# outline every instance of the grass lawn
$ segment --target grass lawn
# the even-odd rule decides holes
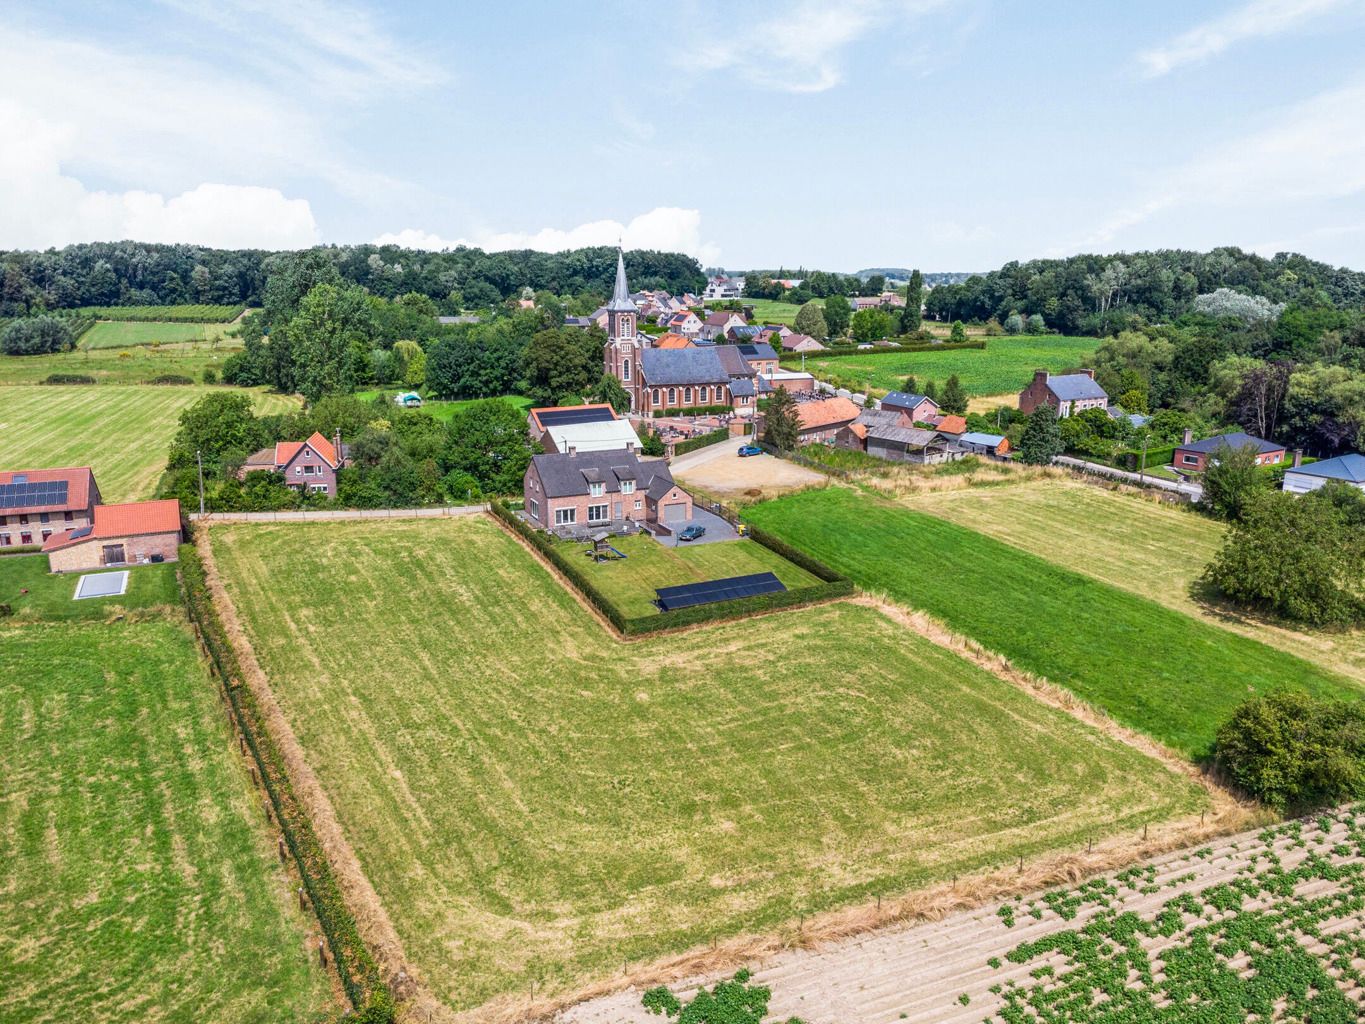
[[[1189,511],[1089,485],[1055,479],[996,488],[929,493],[906,499],[912,507],[984,533],[1056,563],[1237,632],[1260,639],[1365,684],[1365,631],[1303,632],[1270,624],[1209,601],[1195,582],[1221,545],[1224,526]]]
[[[123,384],[138,384],[164,374],[187,376],[196,381],[201,380],[203,371],[209,367],[221,374],[223,363],[237,349],[227,339],[215,346],[194,343],[93,350],[83,349],[48,355],[14,356],[0,355],[0,385],[40,383],[52,373],[79,374],[93,377],[98,383]]]
[[[1070,689],[1122,721],[1193,757],[1205,754],[1217,728],[1236,704],[1250,695],[1289,684],[1320,694],[1359,696],[1359,689],[1344,679],[1265,644],[1247,639],[962,527],[847,488],[833,487],[789,496],[750,508],[746,517],[850,576],[863,588],[927,611],[1025,669]],[[1055,535],[1037,543],[1035,551],[1059,543]]]
[[[656,588],[770,571],[791,590],[820,584],[816,577],[751,539],[667,548],[647,535],[613,538],[612,545],[626,555],[626,559],[597,563],[583,555],[591,545],[569,541],[560,542],[565,554],[575,559],[607,598],[630,618],[659,613],[654,601]]]
[[[16,622],[39,620],[45,621],[104,620],[123,612],[153,608],[177,607],[181,604],[174,563],[131,567],[129,571],[128,589],[124,595],[72,600],[80,573],[56,574],[48,572],[48,557],[42,554],[0,556],[0,603],[9,603]]]
[[[784,324],[791,327],[802,305],[774,300],[758,299],[744,299],[739,300],[742,305],[754,307],[754,314],[752,322],[759,324]],[[823,300],[819,300],[820,305],[823,310]]]
[[[447,422],[459,411],[481,399],[450,401],[427,399],[420,409],[442,422]],[[391,404],[394,396],[402,392],[398,389],[374,389],[355,393],[356,397],[363,401],[371,401],[378,397],[382,397]],[[498,396],[499,400],[509,403],[520,412],[525,412],[531,407],[532,399],[519,395]]]
[[[165,620],[109,624],[32,624],[0,628],[0,878],[0,1021],[45,1022],[98,1021],[102,1024],[311,1021],[330,1004],[329,983],[307,954],[305,920],[295,907],[240,759],[235,756],[221,707],[185,626]]]
[[[199,344],[216,341],[221,343],[226,340],[226,332],[235,328],[229,323],[191,323],[124,321],[102,321],[94,324],[80,339],[80,347],[89,350],[112,349],[159,344]]]
[[[411,958],[434,989],[458,1009],[527,989],[530,978],[552,992],[730,934],[773,929],[802,913],[853,903],[1014,858],[1200,808],[1203,792],[1145,758],[894,624],[870,608],[842,603],[620,645],[512,538],[483,516],[452,520],[220,525],[210,531],[216,560],[262,665]]]
[[[806,355],[806,369],[822,379],[841,378],[861,391],[869,387],[878,395],[902,388],[908,375],[915,375],[920,385],[932,378],[940,388],[950,375],[957,374],[968,396],[986,396],[1019,391],[1030,381],[1035,370],[1044,368],[1054,372],[1083,365],[1096,349],[1096,339],[1087,338],[1044,335],[991,338],[984,349],[966,349],[943,352],[928,351],[821,358],[818,353]]]
[[[9,470],[92,465],[104,502],[111,503],[150,498],[165,467],[168,448],[178,425],[179,413],[212,390],[202,386],[0,386],[0,466]],[[258,412],[279,412],[298,407],[296,398],[254,391]]]

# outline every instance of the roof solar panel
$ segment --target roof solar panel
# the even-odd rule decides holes
[[[783,591],[787,589],[773,573],[766,572],[742,576],[656,589],[659,607],[665,611]]]
[[[68,481],[54,481],[28,482],[0,483],[0,508],[17,508],[64,504],[67,500],[68,492]]]
[[[610,409],[581,407],[577,408],[560,409],[538,412],[537,416],[541,424],[546,427],[567,425],[612,420],[614,417]]]

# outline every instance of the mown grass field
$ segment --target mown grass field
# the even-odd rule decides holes
[[[210,531],[215,558],[263,667],[411,958],[434,989],[458,1009],[507,993],[558,991],[721,936],[794,924],[797,914],[849,904],[1201,807],[1203,792],[1146,758],[920,638],[867,607],[843,603],[619,645],[527,551],[486,517],[368,524],[229,524]]]
[[[215,346],[193,343],[92,350],[83,348],[63,353],[27,356],[0,356],[0,385],[40,383],[51,374],[78,374],[88,376],[103,384],[138,384],[164,374],[174,374],[200,381],[204,370],[211,368],[221,375],[223,362],[239,348],[235,339],[225,339]]]
[[[932,378],[940,388],[950,375],[956,373],[969,396],[990,396],[1019,391],[1030,381],[1035,369],[1047,369],[1054,372],[1084,365],[1095,349],[1096,339],[1051,335],[990,338],[985,349],[963,349],[945,352],[926,351],[889,354],[873,353],[834,358],[820,358],[819,354],[807,354],[806,369],[822,379],[840,378],[862,390],[869,387],[878,395],[902,388],[908,375],[915,375],[920,385]]]
[[[657,588],[770,571],[790,590],[821,583],[816,577],[769,549],[751,540],[745,540],[666,547],[646,535],[612,538],[611,545],[628,557],[598,563],[585,555],[591,545],[582,542],[560,541],[564,555],[579,561],[582,569],[605,596],[627,616],[634,617],[659,613],[654,603]]]
[[[739,300],[742,305],[754,307],[753,322],[757,324],[784,324],[788,326],[793,326],[797,314],[801,305],[774,300],[744,298]]]
[[[179,413],[212,390],[201,386],[0,386],[0,467],[11,469],[91,465],[105,503],[150,498],[165,467],[167,451],[178,425]],[[297,408],[297,398],[253,391],[258,411],[274,412]]]
[[[102,321],[96,323],[81,337],[80,348],[94,350],[172,344],[200,344],[212,342],[224,343],[233,325],[222,323],[148,322],[143,321]]]
[[[1190,756],[1203,756],[1217,728],[1241,699],[1282,686],[1297,686],[1318,694],[1359,696],[1360,690],[1347,680],[1268,645],[1239,636],[958,525],[847,488],[834,487],[792,495],[750,508],[745,517],[852,577],[860,586],[930,613],[1021,667],[1066,687],[1123,722]]]
[[[1189,510],[1160,504],[1138,496],[1075,482],[1044,480],[1009,486],[923,494],[905,499],[912,507],[984,533],[1070,569],[1133,592],[1190,615],[1267,642],[1365,685],[1365,631],[1306,632],[1267,623],[1215,601],[1198,584],[1198,578],[1221,545],[1224,527]]]
[[[106,1024],[311,1021],[330,1004],[330,984],[308,955],[306,922],[294,903],[218,703],[187,628],[171,620],[106,623],[27,624],[0,628],[0,941],[0,1020],[33,1024],[96,1021]],[[0,560],[0,580],[10,570],[11,560]]]
[[[425,412],[442,422],[447,422],[458,412],[481,400],[477,399],[446,401],[430,399],[425,400],[420,410]],[[402,393],[397,389],[357,391],[356,397],[364,401],[371,401],[378,397],[383,397],[390,405],[395,395]],[[527,412],[532,404],[532,399],[519,395],[496,396],[500,400],[510,404],[520,412]]]

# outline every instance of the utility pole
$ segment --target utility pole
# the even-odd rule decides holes
[[[196,456],[198,471],[199,509],[199,513],[202,518],[205,512],[204,484],[203,479],[202,458],[202,454],[200,450],[196,450]]]
[[[1145,465],[1148,443],[1150,435],[1150,431],[1144,429],[1143,438],[1143,444],[1139,477],[1141,483],[1145,483]]]

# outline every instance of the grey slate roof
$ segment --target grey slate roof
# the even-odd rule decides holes
[[[925,447],[939,436],[936,432],[919,428],[877,424],[868,426],[867,437],[869,444],[875,440],[919,448]]]
[[[897,391],[891,391],[881,400],[883,405],[890,404],[897,407],[911,409],[917,406],[925,400],[926,396],[919,394],[913,394]]]
[[[1177,445],[1177,450],[1211,453],[1225,447],[1232,448],[1252,447],[1258,454],[1285,450],[1283,445],[1255,437],[1243,432],[1234,432],[1214,436],[1200,441]]]
[[[548,498],[589,495],[589,477],[595,477],[604,484],[604,493],[620,493],[620,481],[634,479],[638,490],[653,493],[654,485],[662,483],[664,492],[673,485],[673,478],[664,460],[641,460],[634,453],[617,450],[573,454],[540,454],[533,456],[532,461]]]
[[[622,252],[618,248],[618,263],[612,298],[605,308],[609,311],[637,313],[637,306],[631,301],[627,284]]]
[[[887,410],[864,409],[853,422],[865,425],[870,428],[874,426],[899,426],[904,415],[901,411]]]
[[[1068,401],[1107,398],[1107,394],[1092,377],[1086,374],[1049,375],[1047,383],[1048,388],[1059,400]]]
[[[1287,472],[1344,481],[1350,483],[1365,483],[1365,456],[1357,453],[1348,453],[1340,456],[1292,468]]]
[[[766,343],[755,343],[753,344],[739,344],[735,346],[746,359],[775,360],[779,357],[770,344]]]
[[[730,376],[718,353],[724,346],[711,347],[696,347],[681,349],[663,349],[645,348],[640,355],[641,367],[646,384],[651,387],[704,384],[725,384],[729,382]]]
[[[745,359],[738,346],[734,345],[717,345],[714,350],[722,366],[730,377],[752,377],[754,372]]]
[[[753,397],[756,393],[754,382],[748,378],[738,378],[730,381],[730,391],[732,396],[741,397]]]

